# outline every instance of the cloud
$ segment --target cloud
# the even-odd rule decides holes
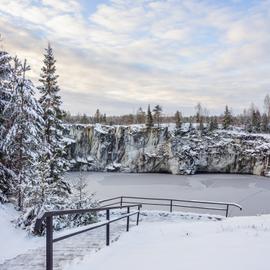
[[[71,0],[62,1],[44,0],[40,1],[28,0],[13,1],[1,0],[0,9],[0,28],[4,38],[4,44],[7,50],[29,60],[32,67],[31,77],[36,81],[42,64],[42,52],[48,40],[52,43],[55,50],[60,83],[67,109],[73,112],[85,110],[90,115],[99,107],[108,114],[127,113],[142,105],[161,103],[168,114],[181,109],[186,113],[191,113],[196,103],[200,101],[214,113],[221,113],[225,104],[231,104],[235,112],[239,112],[252,101],[260,106],[264,96],[270,88],[270,56],[269,52],[270,42],[270,1],[234,1],[188,0],[180,1],[176,0],[164,1],[140,0],[136,1],[126,0],[111,0],[97,6],[90,15],[87,11],[89,7],[82,2]]]

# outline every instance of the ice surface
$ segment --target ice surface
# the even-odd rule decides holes
[[[97,199],[103,199],[122,195],[135,196],[159,197],[180,199],[197,200],[228,201],[238,203],[244,207],[242,212],[235,208],[231,208],[230,213],[231,216],[238,215],[249,215],[266,214],[270,213],[270,205],[268,202],[270,198],[270,178],[248,175],[224,174],[200,174],[189,176],[185,176],[166,174],[141,174],[119,173],[110,173],[82,172],[88,185],[89,194],[95,191]],[[76,182],[80,173],[73,172],[67,174],[66,178],[71,182]],[[165,210],[163,207],[159,209]]]

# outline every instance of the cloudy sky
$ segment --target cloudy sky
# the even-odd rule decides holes
[[[146,107],[148,103],[162,105],[166,113],[172,113],[179,109],[185,114],[193,113],[195,104],[200,101],[213,113],[221,113],[226,103],[232,108],[235,114],[253,102],[261,108],[265,94],[270,93],[270,0],[91,0],[0,0],[0,31],[3,40],[2,46],[12,54],[27,59],[32,68],[30,76],[37,82],[42,62],[43,50],[49,40],[54,49],[56,58],[60,84],[65,108],[73,113],[77,112],[91,114],[99,107],[103,113],[111,114],[134,113],[139,106]]]

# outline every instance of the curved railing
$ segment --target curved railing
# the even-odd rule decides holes
[[[242,210],[242,206],[238,204],[230,202],[218,202],[214,201],[194,200],[186,200],[180,199],[162,198],[144,197],[132,196],[120,196],[98,201],[102,206],[105,202],[105,206],[110,206],[117,205],[122,206],[130,204],[135,203],[143,205],[160,206],[168,206],[171,213],[174,207],[182,208],[197,209],[211,210],[216,211],[220,211],[225,212],[225,216],[228,217],[229,213],[229,207],[235,207]]]

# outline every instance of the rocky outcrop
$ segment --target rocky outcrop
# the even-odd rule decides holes
[[[194,174],[198,172],[246,173],[244,174],[267,175],[268,171],[268,163],[270,152],[270,137],[267,135],[249,134],[241,132],[218,130],[214,132],[208,132],[202,133],[194,129],[168,130],[167,127],[149,129],[138,126],[130,126],[72,125],[67,128],[67,135],[70,140],[70,144],[68,148],[68,155],[72,163],[73,170],[81,169],[91,171],[110,171],[133,172],[163,172],[175,174]]]

